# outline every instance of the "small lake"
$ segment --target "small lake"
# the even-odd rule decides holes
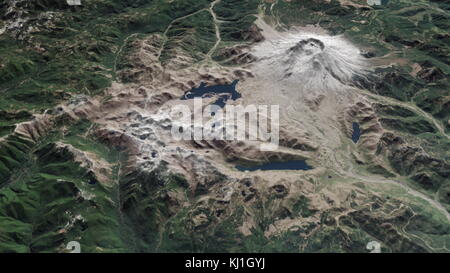
[[[234,167],[240,171],[244,171],[271,170],[308,170],[313,169],[312,167],[307,164],[305,160],[290,160],[292,161],[278,162],[274,162],[266,163],[261,165],[251,166],[250,167],[246,166],[236,166]]]
[[[354,122],[352,125],[353,127],[352,140],[355,143],[357,143],[361,135],[361,131],[360,127],[358,123]]]
[[[185,100],[192,99],[198,97],[204,98],[207,97],[211,97],[216,94],[220,95],[219,97],[213,104],[217,105],[222,108],[225,106],[228,99],[235,100],[241,97],[241,95],[236,89],[237,84],[240,80],[234,80],[231,84],[225,85],[221,85],[207,86],[203,81],[198,88],[193,88],[190,90],[185,92],[181,99],[181,100]]]

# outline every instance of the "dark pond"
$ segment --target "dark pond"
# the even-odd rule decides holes
[[[355,122],[351,125],[353,126],[352,141],[355,143],[357,143],[360,137],[361,133],[360,127],[358,123]]]
[[[290,160],[292,161],[278,162],[272,162],[250,167],[238,166],[234,167],[240,171],[246,171],[267,170],[307,170],[314,169],[306,163],[305,160]]]

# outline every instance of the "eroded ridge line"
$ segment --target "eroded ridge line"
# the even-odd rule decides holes
[[[209,10],[207,9],[209,8],[204,8],[194,12],[181,17],[175,19],[171,21],[171,22],[167,27],[165,31],[164,31],[162,35],[163,37],[163,41],[161,46],[157,54],[157,59],[159,60],[160,57],[167,41],[168,40],[167,35],[168,32],[172,27],[174,23],[181,21],[189,17],[197,14],[201,12]]]
[[[210,59],[212,54],[214,53],[221,41],[221,35],[219,26],[220,22],[217,17],[216,13],[214,11],[214,7],[218,2],[219,4],[220,0],[214,0],[216,1],[212,2],[210,7],[209,10],[213,18],[214,26],[215,26],[216,38],[216,42],[209,52],[207,54],[207,58]]]

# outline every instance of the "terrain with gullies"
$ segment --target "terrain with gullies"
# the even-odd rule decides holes
[[[70,252],[66,245],[72,241],[80,242],[81,252],[369,252],[368,242],[380,242],[382,252],[450,252],[450,2],[435,0],[393,0],[370,6],[365,0],[83,0],[80,5],[70,5],[65,0],[5,0],[0,3],[0,252]],[[259,150],[261,141],[201,140],[177,140],[170,135],[174,121],[169,109],[180,104],[192,107],[192,99],[182,99],[185,93],[203,83],[208,86],[229,84],[235,81],[240,96],[224,103],[234,105],[280,105],[280,148],[272,151]],[[245,171],[236,167],[302,160],[310,167],[304,170],[267,170]],[[204,97],[207,104],[218,100],[219,94]]]

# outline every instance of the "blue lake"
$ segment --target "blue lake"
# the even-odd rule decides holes
[[[220,94],[220,96],[213,104],[217,105],[222,108],[226,105],[227,100],[230,99],[235,100],[241,97],[241,94],[236,90],[236,86],[239,80],[234,80],[231,84],[227,85],[221,85],[207,86],[203,81],[198,88],[193,88],[190,90],[185,92],[181,99],[181,100],[185,100],[192,99],[198,97],[204,98],[205,97],[211,97],[216,94]]]
[[[355,143],[357,143],[361,135],[361,131],[360,127],[358,123],[354,122],[352,125],[353,127],[352,140]]]
[[[240,171],[246,171],[267,170],[307,170],[314,169],[306,163],[305,160],[290,160],[292,161],[278,162],[272,162],[254,166],[249,167],[245,166],[236,166],[234,167]]]

